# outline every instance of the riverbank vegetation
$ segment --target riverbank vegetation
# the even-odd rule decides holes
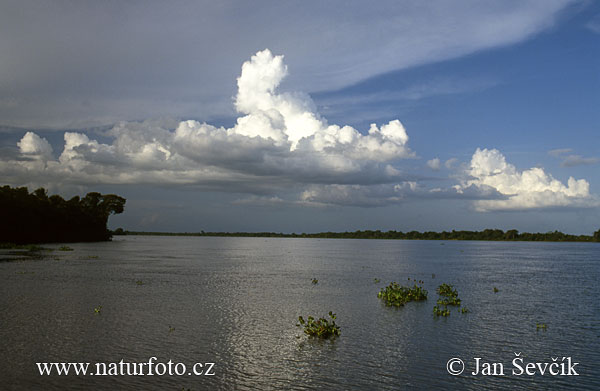
[[[385,232],[378,230],[374,231],[370,230],[349,232],[331,232],[291,234],[270,232],[207,232],[203,231],[194,233],[146,232],[127,231],[119,228],[112,233],[118,235],[143,235],[166,236],[201,236],[224,237],[267,237],[290,238],[325,238],[348,239],[386,239],[409,240],[465,240],[488,241],[535,241],[558,242],[600,242],[600,229],[591,235],[575,235],[567,234],[557,231],[542,233],[522,233],[514,229],[506,231],[498,229],[486,229],[482,231],[453,231],[434,232],[430,231],[424,232],[412,231],[408,232],[396,231],[389,231]]]
[[[126,200],[119,196],[112,194],[105,195],[95,192],[88,193],[84,198],[77,196],[67,200],[58,195],[49,196],[45,188],[40,188],[30,193],[26,187],[13,188],[4,185],[0,190],[0,242],[19,244],[102,241],[109,240],[112,232],[106,228],[109,215],[123,212]]]

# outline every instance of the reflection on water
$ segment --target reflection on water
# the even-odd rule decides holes
[[[600,287],[600,244],[576,243],[443,242],[413,241],[160,237],[118,237],[112,243],[68,244],[76,250],[68,253],[53,252],[46,258],[0,262],[2,345],[0,384],[7,389],[198,389],[244,390],[249,389],[436,389],[559,388],[599,389],[600,379],[596,366],[600,359]],[[215,376],[39,376],[35,362],[146,362],[154,355],[159,362],[181,362],[190,367],[195,363],[215,362]],[[551,357],[571,356],[578,365],[579,377],[513,376],[510,369],[516,351],[528,362],[550,362]],[[389,281],[407,282],[408,277],[424,280],[430,300],[396,309],[383,306],[375,295]],[[343,335],[333,342],[309,340],[295,324],[299,315],[323,316],[331,310],[337,313]],[[443,282],[454,284],[470,314],[463,315],[453,310],[450,317],[436,319],[431,312],[436,299],[435,288]],[[471,376],[475,358],[504,363],[506,376]],[[467,369],[461,376],[449,376],[445,363],[454,356],[465,359]],[[547,331],[536,330],[536,323],[547,323]],[[101,314],[93,312],[101,304]]]

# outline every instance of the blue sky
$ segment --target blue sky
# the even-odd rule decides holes
[[[157,2],[80,2],[75,6],[60,2],[4,2],[0,7],[0,50],[8,54],[0,59],[0,174],[2,184],[47,188],[66,197],[91,191],[114,192],[128,198],[125,214],[112,217],[109,225],[134,230],[177,231],[207,230],[309,232],[365,229],[432,230],[499,228],[542,232],[550,230],[588,234],[600,228],[600,147],[597,136],[600,112],[600,5],[594,1],[441,2],[382,2],[375,7],[361,3],[315,2],[301,3],[175,2],[167,6]]]

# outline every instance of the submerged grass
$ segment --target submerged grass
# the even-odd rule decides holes
[[[0,244],[0,249],[15,250],[26,250],[34,252],[35,251],[52,251],[52,249],[46,248],[43,247],[35,244],[25,244],[21,245],[12,243],[8,243],[4,242]]]

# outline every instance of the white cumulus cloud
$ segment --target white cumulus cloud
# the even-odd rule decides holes
[[[76,184],[98,183],[111,184],[130,184],[141,183],[198,185],[222,191],[263,193],[291,186],[318,184],[368,185],[400,181],[403,173],[395,166],[399,160],[416,157],[408,146],[409,137],[401,121],[394,120],[380,126],[372,124],[365,135],[352,127],[330,124],[316,112],[315,106],[308,95],[301,93],[278,92],[278,87],[288,72],[281,55],[276,56],[266,49],[257,53],[244,63],[238,80],[238,92],[235,98],[235,107],[241,115],[234,126],[227,128],[192,120],[178,122],[170,120],[119,123],[103,135],[112,141],[103,143],[84,133],[68,132],[64,134],[64,148],[57,160],[52,157],[52,149],[48,141],[29,131],[18,144],[22,155],[38,158],[3,161],[0,166],[0,172],[9,173],[9,181],[45,184],[49,181]],[[43,157],[46,165],[33,164]]]
[[[48,160],[52,158],[53,149],[47,140],[38,136],[38,135],[32,132],[27,132],[23,137],[17,144],[21,153],[26,156],[43,160]]]
[[[598,205],[598,199],[589,193],[589,183],[583,179],[577,180],[570,176],[566,185],[545,172],[542,168],[535,167],[519,172],[514,165],[507,163],[505,158],[497,149],[477,149],[473,154],[467,173],[470,177],[459,189],[474,186],[483,191],[493,190],[506,197],[505,199],[480,200],[474,202],[476,209],[480,211],[505,210],[519,210],[554,207],[589,207]]]
[[[433,170],[440,170],[441,166],[441,163],[439,158],[433,158],[435,159],[428,160],[427,163],[428,167],[429,167]]]

